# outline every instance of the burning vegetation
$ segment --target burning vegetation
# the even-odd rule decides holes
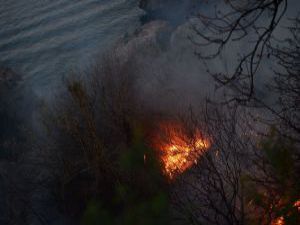
[[[287,212],[286,218],[287,217],[295,216],[294,217],[296,216],[291,214],[296,214],[300,213],[300,200],[297,200],[293,205],[292,203],[292,207],[290,209],[291,212]],[[280,216],[276,218],[271,222],[271,225],[284,225],[289,224],[291,223],[287,222],[284,216]]]
[[[205,137],[199,129],[187,129],[184,125],[179,122],[173,121],[165,121],[159,123],[157,130],[152,138],[152,142],[153,148],[159,151],[159,155],[163,166],[164,174],[171,179],[175,178],[177,175],[182,173],[192,166],[192,165],[197,163],[197,161],[201,155],[209,149],[210,145],[209,139]]]
[[[259,138],[252,135],[240,135],[253,130],[248,113],[240,108],[207,104],[200,117],[190,114],[181,114],[173,107],[160,108],[147,105],[136,89],[139,76],[135,58],[127,61],[119,59],[119,54],[111,54],[87,76],[92,78],[84,83],[78,80],[70,81],[67,86],[66,93],[55,109],[44,112],[44,124],[49,134],[49,139],[44,148],[36,149],[40,156],[39,160],[45,171],[49,171],[49,175],[41,184],[45,186],[43,182],[50,182],[49,188],[59,208],[59,213],[65,217],[73,224],[95,225],[99,224],[112,225],[168,225],[181,220],[183,224],[209,224],[232,225],[247,224],[278,225],[299,224],[300,203],[299,198],[299,151],[278,133],[268,134],[263,144],[259,145]],[[16,224],[23,224],[23,193],[19,193],[22,198],[17,199],[19,212],[13,208],[9,210],[15,213],[6,218],[15,218]],[[188,171],[188,176],[178,176]],[[8,179],[15,177],[9,174]]]

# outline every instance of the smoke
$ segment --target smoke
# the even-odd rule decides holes
[[[142,23],[146,23],[150,21],[161,20],[168,21],[171,26],[175,28],[183,24],[188,21],[189,17],[197,13],[202,4],[202,1],[190,0],[183,1],[179,0],[167,0],[163,1],[155,0],[141,0],[139,6],[147,12],[142,18]]]
[[[139,78],[136,85],[142,102],[151,110],[155,109],[163,111],[173,111],[180,112],[192,107],[197,109],[204,105],[205,98],[214,96],[214,84],[213,80],[206,72],[205,68],[194,53],[194,47],[187,37],[191,31],[190,27],[190,23],[187,19],[191,12],[185,9],[181,4],[173,2],[174,11],[170,10],[175,15],[177,9],[184,10],[185,17],[177,18],[174,23],[172,16],[164,20],[153,10],[149,13],[155,18],[160,19],[146,23],[133,35],[124,40],[119,42],[117,47],[120,54],[134,56],[139,67]],[[160,5],[159,10],[167,10]],[[187,1],[185,4],[189,5],[193,1]],[[166,3],[162,5],[165,7],[170,3]],[[176,21],[180,19],[180,22]]]
[[[212,73],[216,73],[232,74],[239,62],[242,56],[252,51],[255,43],[255,34],[249,34],[244,38],[238,41],[230,41],[222,50],[221,54],[213,60],[209,61],[205,64],[193,53],[197,52],[206,55],[216,50],[213,45],[201,47],[192,44],[188,37],[192,37],[195,40],[200,37],[193,32],[192,26],[196,26],[205,35],[213,35],[205,26],[199,27],[199,21],[197,18],[197,13],[201,13],[208,16],[213,16],[216,11],[224,12],[230,8],[225,1],[168,1],[150,0],[148,1],[142,1],[141,6],[147,12],[145,21],[145,24],[142,29],[152,33],[151,29],[161,23],[167,24],[168,28],[156,35],[156,46],[162,46],[160,54],[153,57],[145,55],[141,58],[144,58],[147,77],[151,77],[151,73],[157,74],[158,80],[165,80],[164,87],[159,87],[159,83],[155,88],[157,93],[164,91],[174,94],[164,104],[172,102],[172,98],[176,100],[176,105],[184,105],[200,103],[203,98],[208,97],[212,97],[216,100],[222,100],[225,89],[219,88],[207,72],[208,68]],[[263,57],[258,71],[254,79],[255,91],[257,97],[273,105],[278,97],[273,94],[265,87],[273,82],[273,71],[277,66],[275,62],[267,57]],[[284,40],[289,37],[289,32],[287,32],[287,28],[291,22],[290,18],[295,18],[298,14],[297,10],[299,2],[292,0],[289,3],[286,13],[288,16],[284,17],[278,25],[273,35],[278,40]],[[269,19],[269,15],[263,15],[256,25],[263,27]],[[149,95],[149,84],[146,89]],[[150,30],[149,24],[154,24]],[[149,96],[155,96],[154,92]],[[164,37],[163,41],[158,38]],[[146,79],[145,84],[149,83]]]
[[[119,40],[115,47],[119,58],[125,60],[132,57],[136,64],[137,79],[134,80],[135,94],[144,111],[156,113],[173,114],[184,113],[191,108],[196,111],[201,110],[207,98],[222,98],[222,92],[215,93],[215,83],[211,76],[207,73],[206,68],[195,54],[195,46],[190,42],[188,38],[191,34],[191,24],[194,20],[193,15],[200,8],[209,11],[206,6],[202,1],[195,1],[191,0],[183,1],[176,0],[160,1],[151,0],[144,3],[143,7],[146,11],[146,16],[142,18],[143,25],[135,32]],[[37,135],[41,125],[37,123],[37,101],[30,92],[23,90],[22,93],[27,98],[19,98],[18,103],[0,108],[0,121],[1,127],[0,140],[16,134],[19,121],[15,118],[22,118],[22,121],[29,121],[35,130]],[[220,59],[210,64],[214,71],[225,71],[231,68],[236,62],[236,56],[247,43],[243,42],[237,45],[228,47],[225,51]],[[12,96],[16,89],[14,88],[6,89],[10,86],[10,81],[5,81],[5,87],[0,85],[0,96]],[[261,74],[267,74],[268,69],[262,69]],[[265,79],[261,77],[257,82],[261,83],[265,82]],[[58,93],[53,99],[53,103],[57,100]],[[268,68],[270,64],[266,64],[263,68]],[[83,77],[88,80],[91,77]]]

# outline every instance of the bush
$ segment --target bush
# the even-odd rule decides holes
[[[138,76],[134,59],[128,59],[120,58],[116,51],[104,57],[100,64],[96,65],[90,73],[85,73],[85,81],[80,80],[80,77],[67,82],[66,97],[56,104],[55,110],[45,110],[44,121],[51,141],[49,151],[44,157],[47,162],[51,160],[52,189],[59,206],[66,217],[70,219],[70,223],[75,224],[82,220],[84,224],[167,224],[168,216],[167,210],[168,206],[167,185],[162,176],[158,161],[153,150],[146,146],[143,118],[145,112],[141,111],[142,105],[138,100],[135,88],[135,82]]]

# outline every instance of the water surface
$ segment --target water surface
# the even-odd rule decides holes
[[[134,0],[8,0],[0,0],[0,60],[1,64],[12,68],[23,76],[23,86],[25,86],[39,96],[44,96],[53,91],[69,71],[79,68],[94,60],[95,56],[99,55],[127,32],[130,32],[140,25],[140,17],[144,12],[138,8],[138,1]]]

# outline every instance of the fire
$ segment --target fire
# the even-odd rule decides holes
[[[272,225],[284,225],[285,223],[284,219],[281,215],[281,217],[278,217],[274,222],[273,220]]]
[[[298,200],[294,203],[294,207],[296,207],[299,212],[300,212],[300,199]]]
[[[179,123],[169,122],[163,122],[159,124],[159,129],[155,138],[154,139],[154,144],[157,150],[159,150],[161,159],[164,169],[165,174],[171,179],[177,174],[182,173],[196,163],[198,158],[210,147],[210,143],[208,139],[203,137],[201,133],[197,128],[192,131],[187,131],[184,126]]]
[[[271,225],[283,225],[287,224],[285,222],[285,220],[283,216],[281,216],[277,218],[273,221],[272,221]],[[300,200],[298,200],[293,204],[293,208],[294,206],[300,213]]]

